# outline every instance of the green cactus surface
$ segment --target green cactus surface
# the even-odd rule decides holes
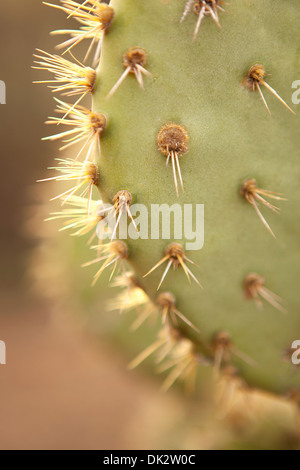
[[[167,247],[175,243],[185,246],[186,240],[172,239],[173,225],[170,239],[125,239],[121,260],[134,274],[134,284],[158,309],[168,328],[169,342],[186,344],[190,355],[186,363],[182,362],[182,376],[196,368],[200,385],[210,376],[226,373],[236,375],[249,386],[281,394],[300,386],[300,374],[291,362],[292,342],[300,338],[300,300],[298,286],[300,275],[300,225],[299,221],[300,185],[299,149],[300,145],[300,118],[297,106],[292,103],[293,82],[300,78],[300,57],[299,0],[262,0],[189,2],[185,17],[186,0],[110,0],[110,15],[101,31],[101,52],[96,81],[92,83],[92,111],[106,117],[97,136],[101,142],[101,151],[95,152],[98,174],[86,178],[98,188],[102,202],[114,204],[120,212],[128,212],[130,224],[130,204],[144,204],[151,211],[151,205],[204,204],[205,237],[203,249],[176,253]],[[103,248],[110,262],[119,256],[120,241],[114,241]],[[145,322],[144,349],[154,340],[156,329]],[[87,261],[96,257],[86,247],[86,236],[78,242],[84,246]],[[101,265],[100,261],[83,272],[90,277]],[[191,278],[188,282],[185,266],[189,268],[203,288]],[[169,261],[170,269],[158,291],[158,286]],[[178,187],[177,196],[172,168],[173,158]],[[101,3],[89,1],[87,12]],[[175,366],[180,377],[180,352]],[[166,261],[145,277],[164,257]],[[180,165],[183,183],[181,188],[177,158]],[[195,25],[201,20],[199,31],[195,35]],[[120,191],[126,192],[123,200],[117,197]],[[162,128],[167,135],[158,141]],[[76,43],[71,52],[76,56]],[[168,124],[173,133],[165,131]],[[92,294],[97,295],[97,283]],[[100,197],[94,192],[93,200]]]
[[[233,360],[249,384],[279,392],[299,383],[299,374],[291,374],[291,365],[283,362],[282,357],[300,331],[298,280],[300,273],[300,229],[297,219],[299,196],[299,117],[291,115],[271,93],[264,92],[273,116],[268,115],[258,92],[250,92],[241,84],[253,64],[262,63],[271,75],[267,81],[290,103],[292,92],[291,84],[300,73],[299,41],[300,35],[296,19],[299,12],[299,3],[291,1],[283,10],[281,1],[259,1],[231,2],[219,16],[223,27],[219,30],[211,17],[205,18],[196,39],[191,41],[197,15],[192,10],[183,23],[179,22],[186,2],[155,0],[151,2],[129,0],[123,1],[113,0],[110,5],[116,10],[115,22],[105,38],[98,75],[97,88],[93,97],[94,109],[109,115],[110,125],[102,140],[102,153],[99,163],[101,176],[99,187],[101,195],[109,202],[121,188],[130,191],[135,201],[144,204],[179,204],[201,203],[205,205],[205,243],[203,249],[188,255],[200,268],[193,270],[203,286],[203,291],[194,283],[188,284],[182,268],[169,273],[161,290],[174,293],[177,308],[200,330],[201,341],[208,344],[219,330],[228,332],[239,349],[257,362],[256,368],[238,359]],[[165,166],[165,159],[158,150],[156,140],[160,128],[171,121],[184,126],[190,137],[189,151],[180,159],[185,191],[177,200],[171,168]],[[155,301],[163,267],[146,278],[142,278],[164,255],[168,240],[128,240],[130,254],[129,261],[148,295]],[[261,187],[286,195],[288,202],[281,202],[281,215],[272,214],[267,208],[261,209],[277,236],[272,238],[257,216],[253,207],[240,196],[239,189],[246,178],[255,178]],[[147,67],[153,78],[145,78],[145,92],[141,91],[133,74],[129,76],[110,99],[105,97],[123,72],[122,57],[125,51],[134,46],[142,47],[148,54]],[[252,300],[244,300],[243,279],[253,271],[265,277],[267,287],[286,300],[287,316],[265,301],[260,311]]]

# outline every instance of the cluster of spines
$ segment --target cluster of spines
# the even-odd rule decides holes
[[[61,0],[62,6],[47,4],[65,12],[81,24],[78,30],[59,30],[52,34],[70,34],[70,39],[57,46],[72,54],[73,62],[62,56],[53,55],[40,51],[36,56],[36,68],[54,73],[54,79],[36,83],[47,83],[52,91],[68,97],[80,96],[73,105],[56,98],[58,117],[49,118],[48,124],[65,125],[69,129],[45,138],[45,140],[63,140],[61,151],[76,144],[84,143],[74,159],[59,159],[59,165],[53,169],[61,174],[47,180],[76,181],[75,185],[53,199],[62,198],[62,203],[72,207],[52,214],[51,219],[65,219],[63,230],[72,229],[74,235],[84,235],[91,232],[106,217],[107,209],[102,207],[102,201],[92,201],[93,187],[99,186],[101,176],[95,161],[96,152],[101,153],[100,140],[108,125],[108,118],[103,114],[81,106],[81,101],[88,95],[94,93],[97,85],[97,74],[95,68],[99,62],[103,40],[112,26],[115,15],[114,9],[99,0],[87,0],[80,4],[72,0]],[[112,200],[117,220],[109,243],[99,243],[91,248],[98,250],[97,258],[86,264],[102,263],[94,278],[94,284],[106,268],[112,267],[111,279],[123,267],[123,274],[115,284],[126,286],[126,291],[114,304],[115,309],[143,308],[132,328],[137,328],[150,316],[160,313],[163,327],[156,342],[138,357],[130,366],[136,365],[152,353],[158,352],[160,371],[172,370],[165,383],[167,389],[178,377],[194,377],[196,365],[200,363],[213,366],[214,375],[218,376],[222,366],[231,363],[231,356],[235,354],[253,366],[254,361],[234,346],[229,334],[222,332],[213,339],[211,345],[205,346],[205,355],[200,354],[194,341],[190,339],[181,331],[178,319],[199,333],[198,329],[176,308],[176,300],[172,293],[166,292],[159,295],[154,306],[142,288],[127,271],[126,262],[130,254],[126,242],[116,239],[117,231],[121,216],[126,214],[138,231],[130,211],[132,196],[128,190],[120,190]],[[170,122],[161,127],[157,136],[158,151],[171,162],[176,193],[179,198],[178,178],[181,187],[184,192],[183,178],[180,166],[180,158],[189,150],[189,131],[179,124]],[[125,70],[108,95],[110,99],[130,73],[134,75],[141,89],[144,89],[143,75],[151,77],[151,73],[147,70],[148,54],[143,48],[134,46],[124,53],[122,60]],[[254,179],[247,179],[241,187],[240,195],[251,204],[270,233],[274,234],[259,208],[260,203],[278,214],[279,209],[264,198],[284,200],[281,193],[260,189]],[[195,263],[186,256],[182,244],[172,243],[167,246],[163,258],[147,273],[145,277],[166,262],[166,267],[158,287],[160,288],[171,267],[183,269],[189,281],[193,280],[202,287],[186,262]],[[249,274],[244,282],[245,299],[254,300],[259,308],[263,299],[282,312],[287,312],[281,305],[282,299],[267,288],[263,277],[257,274]],[[224,11],[221,0],[189,0],[184,11],[182,21],[192,8],[198,19],[193,39],[197,36],[203,17],[210,16],[220,27],[218,12]],[[270,112],[260,86],[264,86],[272,93],[293,113],[291,109],[278,94],[264,79],[266,73],[263,64],[254,64],[249,70],[243,84],[249,90],[259,92],[266,108]],[[86,39],[91,40],[84,62],[88,59],[92,48],[96,47],[92,67],[86,66],[73,57],[71,49]],[[78,160],[84,155],[83,163]]]

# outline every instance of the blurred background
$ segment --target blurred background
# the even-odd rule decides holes
[[[51,30],[65,27],[65,15],[42,4],[41,0],[14,0],[14,2],[0,2],[0,80],[5,81],[7,88],[7,105],[0,105],[1,184],[0,189],[1,219],[0,246],[0,340],[5,341],[7,348],[7,365],[0,368],[0,449],[114,449],[174,447],[185,443],[175,435],[168,437],[168,430],[176,421],[181,434],[185,432],[180,424],[187,411],[185,406],[179,404],[176,394],[162,395],[159,391],[159,382],[127,371],[128,358],[123,356],[122,352],[104,340],[99,342],[77,321],[67,303],[58,303],[51,289],[47,293],[33,288],[32,265],[36,250],[40,253],[35,260],[35,277],[43,279],[45,267],[38,262],[42,249],[46,257],[47,241],[41,247],[39,231],[46,214],[38,208],[42,198],[42,188],[34,182],[47,175],[46,168],[53,163],[56,149],[52,144],[40,142],[49,131],[43,123],[53,112],[53,99],[50,92],[45,86],[33,85],[31,81],[44,78],[31,68],[35,47],[54,52],[55,40],[48,35]]]

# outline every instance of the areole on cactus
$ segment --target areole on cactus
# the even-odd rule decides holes
[[[297,215],[300,198],[299,171],[299,114],[291,102],[292,84],[300,74],[299,50],[300,32],[296,19],[299,14],[298,0],[291,0],[282,7],[282,0],[231,2],[189,0],[111,0],[109,6],[99,0],[88,0],[81,4],[72,0],[62,0],[60,5],[52,5],[64,11],[71,21],[78,20],[79,28],[55,32],[71,36],[61,46],[77,58],[38,53],[37,66],[53,73],[52,90],[63,95],[56,99],[58,116],[49,121],[64,128],[46,139],[61,139],[64,148],[79,144],[79,151],[74,147],[74,162],[65,159],[60,162],[58,179],[75,179],[76,185],[60,196],[65,207],[51,217],[64,219],[64,229],[74,229],[75,235],[93,234],[106,213],[101,204],[111,204],[116,213],[117,220],[111,239],[96,244],[95,263],[100,263],[95,279],[111,266],[113,276],[118,273],[118,266],[125,270],[121,279],[113,281],[127,290],[113,306],[126,309],[139,306],[137,326],[151,315],[158,315],[162,326],[158,337],[130,366],[135,366],[152,353],[157,355],[161,373],[171,370],[164,385],[166,389],[178,379],[195,377],[204,366],[210,370],[212,383],[223,376],[238,378],[249,386],[283,394],[292,388],[300,386],[300,377],[291,361],[284,360],[285,353],[300,334],[298,281],[300,273],[300,226]],[[205,243],[203,249],[189,253],[184,250],[184,240],[145,239],[138,237],[115,241],[121,216],[134,223],[131,207],[134,201],[150,209],[152,204],[205,204]],[[88,50],[85,57],[76,57],[77,44],[87,41]],[[88,67],[89,54],[95,48],[94,63]],[[272,200],[283,201],[281,215]],[[91,94],[91,104],[82,105],[81,100]],[[79,188],[90,192],[85,203]],[[270,92],[266,100],[262,87]],[[197,265],[189,269],[189,261]]]

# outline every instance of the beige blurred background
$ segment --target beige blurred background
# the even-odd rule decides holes
[[[181,405],[175,392],[164,396],[159,392],[159,382],[136,373],[129,373],[126,368],[127,359],[110,345],[98,342],[85,331],[66,309],[59,309],[54,299],[43,298],[43,291],[33,295],[28,271],[37,239],[29,237],[26,228],[31,207],[36,203],[36,180],[46,174],[46,168],[53,160],[53,145],[41,142],[41,138],[48,133],[43,123],[53,108],[51,93],[45,87],[31,84],[38,74],[31,68],[35,46],[52,53],[56,41],[48,35],[50,30],[65,27],[65,15],[43,5],[41,0],[16,0],[7,3],[2,0],[0,6],[0,80],[5,81],[7,88],[7,105],[0,105],[0,124],[1,179],[0,192],[1,215],[0,250],[0,339],[7,343],[7,366],[0,366],[0,449],[129,449],[169,447],[174,448],[183,446],[187,437],[183,424],[187,413],[192,413],[188,404]],[[170,433],[171,428],[179,430]]]

